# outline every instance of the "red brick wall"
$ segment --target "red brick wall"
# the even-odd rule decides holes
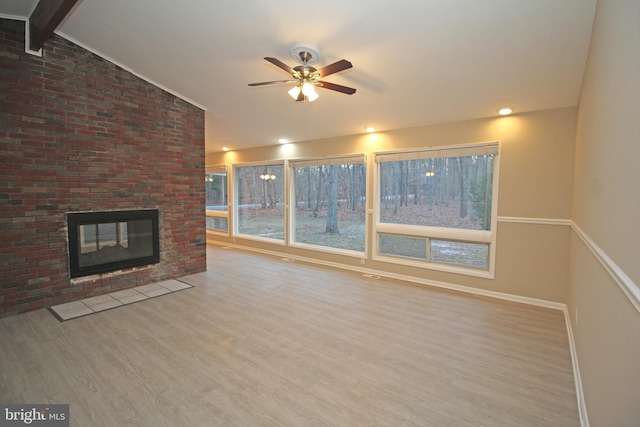
[[[204,111],[146,82],[113,64],[58,36],[48,41],[41,58],[24,53],[24,22],[0,19],[0,241],[0,317],[6,316],[130,287],[206,270],[204,200]],[[66,212],[73,211],[158,208],[160,213],[160,264],[74,280],[69,279],[66,222]]]

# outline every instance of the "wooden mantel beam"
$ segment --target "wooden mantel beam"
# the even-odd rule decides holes
[[[53,34],[55,30],[79,0],[40,0],[29,19],[29,27],[30,43],[29,48],[34,51],[40,50],[44,44]]]

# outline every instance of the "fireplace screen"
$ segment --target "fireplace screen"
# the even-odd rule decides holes
[[[68,213],[70,268],[70,274],[72,278],[150,264],[159,262],[158,217],[158,210],[136,210],[134,211],[117,211],[72,213]]]

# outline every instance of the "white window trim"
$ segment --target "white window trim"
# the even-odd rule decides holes
[[[496,142],[429,147],[417,150],[402,150],[391,152],[387,151],[374,153],[375,165],[373,169],[374,195],[374,209],[375,215],[372,234],[372,260],[382,262],[485,278],[494,279],[495,273],[497,226],[497,211],[499,196],[500,142]],[[495,154],[492,187],[492,203],[491,230],[464,230],[448,228],[382,223],[380,221],[380,164],[384,162],[439,157],[452,157],[484,154]],[[386,234],[403,235],[407,237],[424,237],[428,239],[448,240],[472,243],[487,243],[489,247],[488,270],[461,265],[411,259],[380,254],[379,249],[379,234]],[[427,153],[435,154],[430,157]]]
[[[309,158],[291,159],[289,161],[290,166],[293,167],[320,166],[333,165],[352,164],[361,163],[366,164],[366,154],[362,153],[357,154],[345,155],[340,156],[322,157]]]
[[[439,240],[452,240],[473,243],[490,243],[492,232],[484,230],[477,230],[455,229],[449,228],[411,225],[384,223],[378,223],[376,229],[379,234],[391,234],[412,237],[416,236]]]
[[[481,143],[438,146],[432,146],[418,149],[408,150],[386,151],[374,153],[376,163],[406,160],[414,160],[432,158],[456,157],[491,154],[498,154],[499,150],[499,141]]]
[[[423,261],[415,259],[376,254],[377,252],[374,247],[374,256],[371,258],[375,261],[406,266],[445,272],[482,278],[491,279],[495,278],[493,272],[481,269],[475,269],[470,266],[462,266],[451,264]],[[377,236],[374,236],[376,240],[377,242]]]
[[[318,252],[330,253],[333,254],[361,259],[366,257],[364,251],[360,252],[346,249],[334,248],[326,246],[303,243],[292,242],[289,246],[294,248],[301,249],[312,250]]]
[[[228,211],[212,210],[206,210],[206,216],[209,217],[224,218],[228,218]]]
[[[227,173],[228,171],[228,167],[225,163],[220,165],[214,165],[206,166],[205,169],[205,173]]]

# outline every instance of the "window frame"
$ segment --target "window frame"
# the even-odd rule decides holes
[[[500,142],[491,142],[470,144],[435,146],[420,149],[374,152],[374,159],[373,180],[374,184],[374,218],[371,236],[372,242],[372,260],[389,263],[485,278],[495,279],[495,271],[499,188]],[[490,230],[475,230],[415,225],[384,223],[380,222],[381,208],[380,204],[381,190],[380,180],[381,176],[380,168],[382,163],[404,160],[410,160],[423,158],[471,156],[481,154],[494,154],[493,167],[491,217],[491,225]],[[487,269],[465,265],[433,261],[429,259],[430,244],[432,239],[477,244],[488,244],[488,264]],[[412,238],[425,238],[427,247],[426,261],[405,257],[380,254],[380,234]]]
[[[290,159],[286,161],[286,167],[288,174],[287,184],[288,218],[286,238],[288,246],[300,249],[305,249],[351,257],[362,259],[368,257],[369,251],[369,209],[367,208],[370,196],[369,166],[366,153],[356,153],[354,154],[341,155],[322,157],[317,157]],[[294,167],[342,165],[355,163],[365,164],[365,190],[364,213],[364,251],[359,251],[312,244],[308,243],[296,242],[295,237],[296,206],[295,191],[295,175],[293,171]]]
[[[287,160],[277,159],[276,160],[238,163],[232,164],[232,176],[228,181],[231,187],[229,195],[230,204],[229,211],[232,213],[231,218],[231,224],[229,224],[230,234],[232,238],[240,238],[268,243],[278,245],[287,246],[289,238],[288,235],[288,207],[289,203],[288,192],[288,175]],[[237,169],[245,167],[258,167],[261,166],[283,166],[283,204],[284,238],[281,240],[271,238],[240,233],[238,230],[239,219],[238,218],[238,199],[239,195],[237,179]]]
[[[212,210],[207,210],[205,205],[205,214],[206,218],[222,218],[227,220],[227,232],[221,230],[206,228],[206,233],[213,233],[221,235],[228,236],[231,234],[231,227],[229,211],[230,211],[231,197],[231,188],[232,186],[230,182],[228,169],[227,165],[215,165],[205,167],[205,175],[213,173],[226,173],[226,190],[227,200],[226,211]]]

